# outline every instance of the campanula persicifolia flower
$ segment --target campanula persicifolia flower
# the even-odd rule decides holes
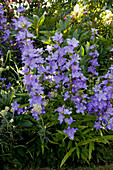
[[[63,130],[64,133],[68,134],[68,135],[70,139],[74,139],[74,134],[78,129],[79,128],[74,128],[76,129],[68,127],[67,130]]]

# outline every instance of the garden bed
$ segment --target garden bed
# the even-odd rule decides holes
[[[0,4],[0,95],[0,164],[2,169],[9,168],[23,169],[26,167],[52,167],[56,169],[62,169],[66,167],[87,169],[96,165],[94,168],[112,168],[113,156],[112,157],[113,145],[113,55],[113,6],[112,1],[107,2],[103,0],[102,2],[92,1],[85,1],[78,2],[70,0],[64,2],[59,0],[53,1],[20,0],[4,1],[2,0]],[[101,167],[99,165],[106,165]]]

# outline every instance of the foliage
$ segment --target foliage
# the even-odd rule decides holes
[[[0,41],[2,42],[0,48],[0,112],[0,164],[3,169],[8,167],[12,168],[37,167],[49,167],[56,168],[64,166],[73,168],[86,165],[91,166],[94,164],[104,164],[111,163],[113,158],[108,156],[113,144],[113,117],[113,102],[112,98],[113,94],[113,84],[112,80],[113,66],[112,56],[113,48],[112,42],[113,30],[113,17],[111,6],[111,1],[80,1],[78,5],[76,1],[70,0],[63,2],[59,0],[54,2],[50,1],[18,1],[14,0],[10,2],[1,1],[0,10]],[[111,10],[109,14],[110,19],[106,19],[107,9]],[[17,5],[22,6],[17,9]]]

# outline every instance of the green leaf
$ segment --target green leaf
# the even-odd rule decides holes
[[[35,23],[39,20],[39,17],[37,15],[33,15],[33,19]]]
[[[45,19],[45,15],[44,14],[39,18],[38,23],[38,27],[39,27],[43,24]]]
[[[43,36],[40,36],[40,39],[44,44],[53,45],[53,44],[50,39],[47,38]]]
[[[65,28],[62,20],[60,20],[59,23],[62,29],[63,31],[64,29]]]
[[[21,96],[29,96],[29,94],[27,93],[17,93],[14,95]]]
[[[29,18],[26,19],[33,24],[34,22],[34,20]]]
[[[44,154],[44,145],[41,145],[42,150],[42,154]]]
[[[85,134],[86,134],[93,130],[93,128],[89,128],[87,129],[82,133]]]
[[[55,144],[60,144],[58,143],[53,141],[49,141],[50,143]]]
[[[67,17],[69,18],[65,20],[64,24],[64,28],[66,28],[69,24],[71,20],[70,21],[70,17]]]
[[[79,115],[74,115],[72,116],[76,119],[78,119],[82,120],[80,119],[84,120],[84,118],[89,120],[88,121],[90,120],[88,119],[92,120],[96,117],[93,115],[81,115],[77,114]]]
[[[89,50],[90,44],[88,41],[87,44],[85,46],[86,53],[88,54]]]
[[[40,31],[38,32],[47,36],[48,37],[52,37],[50,36],[54,35],[54,32],[52,31]]]
[[[92,152],[94,149],[94,142],[92,140],[89,144],[89,161],[91,158]]]
[[[86,56],[85,57],[81,59],[80,64],[81,65],[83,65],[88,62],[91,58],[92,57]]]
[[[8,50],[7,54],[6,55],[6,59],[4,64],[6,64],[6,63],[8,59],[8,56],[10,61],[11,57],[11,50]]]
[[[76,151],[78,159],[80,158],[80,153],[79,148],[77,142],[76,145]]]
[[[14,92],[12,91],[8,94],[8,98],[9,104],[11,104],[14,94]]]
[[[81,41],[86,37],[89,32],[90,31],[87,31],[83,33],[80,38]]]
[[[102,36],[98,34],[98,36],[102,41],[106,41],[106,39]]]
[[[55,130],[62,135],[69,136],[63,132],[59,130]]]
[[[28,103],[21,105],[17,108],[23,108],[31,105]]]
[[[38,80],[43,81],[44,75],[44,74],[38,78],[40,79]]]
[[[82,159],[83,159],[90,165],[89,161],[88,161],[86,156],[82,153],[81,154]]]
[[[10,105],[12,101],[14,93],[14,91],[13,91],[6,93],[4,93],[6,92],[2,90],[1,93],[1,97],[2,95],[3,100],[1,100],[2,104],[6,105]]]
[[[79,142],[78,145],[79,146],[86,145],[93,141],[96,142],[94,141],[98,140],[98,138],[92,138],[94,139],[90,139],[83,141]]]
[[[106,40],[110,40],[108,39],[110,38],[108,34],[106,36]]]
[[[17,148],[20,147],[27,148],[23,145],[16,145],[18,146],[13,146],[13,148]]]
[[[76,29],[73,34],[73,37],[77,39],[78,39],[79,36],[78,31],[77,29]]]
[[[24,120],[24,122],[19,124],[21,125],[19,126],[26,127],[31,127],[33,124],[28,120]]]
[[[96,140],[97,144],[99,142],[100,143],[104,143],[105,144],[109,143],[106,138],[102,137],[98,137]]]
[[[67,148],[68,151],[71,147],[72,149],[72,141],[71,139],[68,143]]]
[[[32,142],[37,138],[37,136],[35,137],[26,143],[26,145],[27,145]]]
[[[65,162],[69,157],[76,148],[75,146],[74,148],[70,149],[70,151],[66,154],[61,162],[60,167],[61,168]]]
[[[80,56],[84,57],[84,49],[82,45],[80,48]]]
[[[109,140],[113,140],[113,135],[107,135],[102,137],[106,138],[105,139]]]

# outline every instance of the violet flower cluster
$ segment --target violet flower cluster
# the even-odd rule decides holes
[[[90,63],[90,66],[88,68],[88,72],[92,74],[91,75],[93,74],[93,76],[98,76],[98,72],[96,71],[96,67],[99,66],[98,62],[98,58],[99,54],[98,53],[96,49],[95,51],[95,47],[97,46],[93,45],[89,47],[89,50],[91,50],[89,53],[90,58],[91,56],[91,60],[87,63]]]
[[[4,59],[4,55],[5,57],[6,55],[8,51],[8,50],[12,50],[14,54],[15,50],[16,50],[20,47],[20,43],[17,43],[13,37],[15,36],[12,35],[12,31],[14,26],[12,25],[13,24],[8,22],[6,17],[5,14],[5,10],[3,6],[1,4],[0,6],[0,41],[2,45],[0,45],[0,53],[1,59]],[[17,57],[20,55],[15,53],[14,55],[17,55]]]
[[[25,107],[24,109],[19,106],[21,105],[16,102],[18,101],[15,101],[15,102],[11,104],[11,109],[14,115],[17,111],[17,113],[18,115],[22,113],[27,113],[29,107]]]
[[[85,103],[86,103],[85,98],[87,95],[86,96],[83,92],[79,92],[80,89],[85,89],[86,91],[87,87],[86,82],[87,78],[82,74],[81,69],[79,66],[79,57],[75,52],[75,48],[79,45],[79,41],[74,38],[70,39],[67,39],[67,46],[65,46],[61,48],[60,45],[63,41],[62,34],[55,33],[55,36],[52,37],[53,39],[56,43],[53,47],[49,46],[48,45],[46,50],[45,48],[46,54],[48,51],[48,57],[46,58],[43,57],[44,50],[41,48],[39,49],[35,49],[33,45],[33,41],[29,39],[34,38],[34,35],[30,34],[28,31],[30,24],[25,18],[21,16],[17,20],[13,19],[14,23],[13,25],[16,25],[15,29],[19,31],[15,37],[16,41],[20,41],[22,44],[22,48],[20,49],[22,54],[22,61],[24,65],[23,71],[24,75],[24,77],[23,82],[26,88],[25,90],[29,92],[30,97],[29,101],[31,109],[31,113],[37,121],[39,118],[38,114],[45,113],[45,105],[47,104],[45,101],[44,87],[42,82],[46,82],[48,79],[51,86],[54,86],[54,90],[49,92],[47,96],[52,97],[51,93],[56,90],[61,89],[61,94],[63,98],[64,102],[65,102],[71,98],[71,102],[75,104],[77,113],[83,113],[84,115],[85,108],[86,110]],[[77,129],[78,128],[72,128],[72,133],[70,126],[68,127],[69,128],[63,132],[65,132],[69,135],[72,140],[74,138],[74,134]],[[70,124],[74,121],[72,117],[72,116],[68,117],[65,117],[65,122],[69,125],[72,125]],[[72,114],[71,108],[64,108],[64,115],[68,115]],[[37,71],[37,74],[35,75],[34,76],[33,71],[36,67]],[[44,80],[40,81],[40,79],[42,76]],[[68,107],[70,106],[65,106]],[[59,117],[58,120],[60,119]]]
[[[112,103],[113,97],[113,66],[112,66],[105,76],[102,76],[97,79],[99,79],[93,88],[93,95],[88,98],[89,100],[86,105],[86,110],[88,114],[96,114],[96,117],[97,119],[94,126],[97,129],[101,128],[105,129],[109,129],[113,130],[113,126],[112,122],[113,118],[113,107]],[[99,82],[100,79],[102,79],[103,80]]]
[[[22,71],[24,75],[23,83],[25,87],[25,91],[29,92],[29,101],[32,115],[34,116],[34,119],[39,120],[39,115],[45,113],[47,104],[46,99],[51,99],[55,93],[60,95],[62,101],[58,108],[53,112],[58,115],[58,119],[60,124],[65,123],[68,128],[62,131],[68,135],[70,139],[74,139],[74,134],[79,128],[73,128],[73,122],[78,121],[73,118],[73,114],[94,114],[97,119],[94,126],[97,129],[101,128],[112,129],[113,131],[113,117],[112,119],[113,111],[112,101],[113,97],[113,68],[111,65],[110,71],[104,76],[98,78],[97,82],[93,84],[93,91],[89,94],[89,88],[87,84],[88,78],[86,78],[82,72],[82,70],[79,66],[79,62],[80,58],[75,49],[79,46],[79,41],[74,38],[66,40],[68,44],[64,45],[63,42],[63,34],[54,33],[56,35],[52,37],[55,44],[54,46],[48,46],[45,50],[41,48],[36,49],[33,44],[34,35],[29,32],[28,28],[32,25],[25,17],[21,16],[17,19],[13,19],[13,28],[18,32],[15,36],[16,41],[19,45],[22,56],[22,62],[24,66]],[[89,62],[90,66],[89,65],[88,72],[93,76],[98,76],[98,73],[96,71],[96,67],[99,66],[98,61],[98,52],[94,48],[93,44],[90,48],[91,52],[89,54],[91,58]],[[20,114],[24,111],[17,102],[11,104],[14,113]],[[46,85],[49,85],[49,91],[45,95]],[[97,34],[97,30],[92,29],[92,35]],[[45,52],[49,57],[43,57]]]
[[[33,45],[33,41],[30,39],[35,37],[34,36],[34,35],[30,33],[29,33],[28,29],[31,25],[32,24],[28,21],[27,21],[25,17],[21,16],[17,19],[13,19],[13,25],[15,26],[15,30],[19,31],[18,32],[15,37],[16,41],[20,44],[20,49],[22,58],[22,62],[24,66],[22,71],[24,74],[23,84],[24,84],[26,89],[24,90],[29,92],[30,97],[29,101],[31,109],[31,112],[36,120],[38,120],[38,113],[46,113],[44,112],[43,103],[44,105],[43,96],[43,89],[44,89],[40,83],[39,76],[37,75],[33,75],[32,72],[34,68],[39,67],[40,72],[42,67],[40,65],[40,63],[43,63],[43,61],[40,54],[41,53],[41,49],[35,49]],[[19,114],[21,113],[20,111]]]
[[[7,20],[4,14],[5,12],[4,8],[1,4],[0,7],[0,41],[3,46],[4,44],[8,43],[8,39],[11,32],[10,29],[10,25],[7,25]],[[4,52],[3,53],[4,48],[3,50],[1,45],[0,48],[0,55],[1,57]]]

